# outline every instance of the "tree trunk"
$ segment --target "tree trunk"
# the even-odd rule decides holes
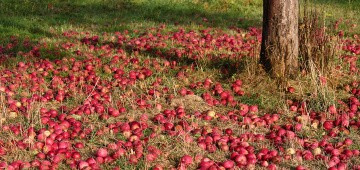
[[[297,75],[298,69],[298,56],[299,52],[298,31],[298,15],[299,5],[298,0],[263,0],[263,23],[262,40],[260,58],[260,62],[263,66],[266,71],[273,77],[280,78],[284,78],[293,77]]]

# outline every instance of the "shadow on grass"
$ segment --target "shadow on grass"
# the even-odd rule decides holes
[[[177,55],[173,54],[169,54],[166,50],[155,48],[151,48],[151,50],[141,50],[134,48],[132,47],[134,46],[125,45],[124,50],[129,54],[135,53],[136,52],[143,55],[148,56],[155,58],[162,58],[171,61],[175,61],[177,62],[179,66],[183,66],[187,67],[194,66],[194,68],[198,68],[198,66],[202,67],[206,67],[208,69],[214,69],[219,70],[221,71],[221,75],[219,77],[224,80],[226,80],[230,78],[235,74],[240,72],[244,72],[246,68],[246,63],[245,59],[241,59],[219,58],[215,58],[210,60],[208,59],[195,59],[184,56],[178,57]],[[158,53],[161,52],[160,54]]]
[[[201,3],[195,3],[191,1],[165,0],[158,0],[142,2],[138,0],[93,0],[65,1],[45,0],[36,2],[26,1],[19,1],[15,3],[11,0],[2,0],[0,3],[0,18],[0,44],[5,44],[9,36],[16,35],[20,41],[26,37],[30,39],[38,39],[44,37],[51,38],[64,31],[72,29],[97,33],[121,31],[127,30],[132,31],[139,29],[147,29],[150,27],[158,27],[159,23],[167,25],[167,29],[177,29],[176,25],[188,29],[205,28],[207,27],[225,29],[232,27],[247,28],[251,26],[260,26],[261,22],[261,0],[255,0],[253,4],[243,2],[239,2],[232,4],[227,1],[209,1],[201,0]],[[227,59],[218,59],[205,64],[210,68],[227,69],[227,73],[222,77],[231,77],[235,72],[235,62]],[[179,58],[175,56],[167,56],[169,60],[174,60],[184,65],[197,64],[198,61],[183,57]],[[154,52],[146,52],[148,56],[158,57]],[[22,51],[29,51],[30,49],[18,47]],[[53,55],[47,55],[51,61]],[[128,52],[134,50],[127,47]],[[259,10],[252,12],[250,11],[259,8]],[[16,51],[9,51],[9,55],[12,53]],[[42,53],[47,54],[47,52]]]
[[[2,11],[0,14],[0,32],[2,32],[2,37],[13,35],[35,37],[51,37],[50,30],[60,31],[71,28],[79,28],[86,31],[109,32],[138,29],[164,24],[172,26],[178,25],[185,26],[201,26],[225,29],[232,26],[243,28],[251,26],[260,26],[261,20],[261,14],[249,12],[251,7],[245,7],[240,3],[234,7],[232,4],[214,4],[208,3],[208,5],[191,3],[191,1],[176,1],[172,2],[158,0],[149,2],[141,2],[126,0],[111,0],[99,1],[95,0],[69,1],[57,1],[45,0],[40,2],[20,1],[15,3],[11,0],[3,0],[0,4]],[[211,8],[206,6],[214,6]],[[253,6],[258,6],[258,3]],[[239,18],[245,18],[244,20]]]

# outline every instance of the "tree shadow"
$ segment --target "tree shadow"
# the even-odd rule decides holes
[[[242,8],[231,10],[222,9],[224,10],[213,11],[205,9],[200,5],[196,5],[176,3],[157,1],[153,1],[159,3],[137,3],[127,0],[121,0],[90,1],[86,3],[81,3],[61,1],[53,1],[30,2],[26,1],[17,3],[14,3],[9,0],[3,0],[0,5],[3,10],[0,13],[0,31],[3,32],[3,36],[17,35],[21,36],[25,35],[33,37],[49,37],[52,33],[48,32],[50,28],[64,29],[69,28],[78,28],[89,31],[106,32],[110,32],[136,29],[135,24],[146,27],[159,24],[189,26],[199,26],[217,28],[222,28],[235,27],[246,28],[250,26],[260,26],[261,20],[261,14],[257,17],[250,15],[248,11]]]
[[[213,59],[195,59],[184,56],[179,57],[175,54],[171,53],[167,53],[168,51],[155,47],[148,50],[141,50],[134,47],[130,45],[126,45],[122,47],[115,45],[111,42],[105,42],[101,45],[107,45],[111,44],[114,48],[120,48],[125,49],[126,53],[131,54],[136,53],[154,58],[160,58],[165,59],[171,61],[176,61],[180,67],[186,66],[184,67],[194,66],[194,68],[198,68],[198,66],[207,68],[208,69],[213,69],[220,70],[221,72],[220,78],[224,80],[231,78],[234,74],[245,71],[247,64],[245,60],[241,59],[219,58],[217,57]]]
[[[224,9],[212,10],[198,4],[193,5],[177,3],[172,3],[169,1],[153,1],[158,3],[153,4],[149,2],[145,3],[137,3],[127,0],[83,1],[88,3],[65,1],[58,1],[46,0],[39,2],[33,2],[25,1],[15,4],[10,0],[3,0],[0,5],[3,11],[0,11],[0,30],[2,33],[1,38],[15,35],[20,39],[27,37],[31,39],[38,39],[44,37],[50,38],[57,37],[60,31],[66,31],[72,29],[97,33],[122,31],[127,30],[133,31],[137,29],[147,29],[150,27],[157,27],[162,24],[174,29],[178,29],[178,26],[186,29],[203,28],[226,29],[233,27],[241,28],[245,29],[251,26],[261,27],[261,15],[249,12],[250,7],[242,6],[232,7],[225,3],[221,5]],[[234,74],[244,69],[246,64],[225,58],[219,58],[200,65],[212,69],[225,70],[221,77],[225,79],[229,78]],[[165,55],[166,60],[176,61],[183,66],[195,65],[199,64],[199,61],[189,58],[172,55]],[[44,57],[51,60],[58,59],[63,55],[57,56],[43,50]],[[140,51],[145,55],[153,57],[161,57],[154,52],[161,49],[152,49],[152,51]],[[135,50],[126,45],[125,50],[130,54]],[[23,51],[30,51],[31,49],[19,47]],[[15,51],[8,51],[9,54],[16,53]],[[51,51],[58,51],[54,49]]]

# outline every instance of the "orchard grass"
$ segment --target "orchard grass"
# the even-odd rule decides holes
[[[128,147],[124,156],[112,162],[101,165],[102,170],[117,167],[124,169],[150,169],[157,164],[167,168],[176,168],[181,165],[181,156],[190,155],[195,162],[187,167],[196,170],[203,156],[220,163],[230,159],[230,151],[220,149],[220,144],[216,143],[217,151],[211,152],[202,149],[197,142],[203,131],[214,132],[218,127],[222,133],[231,128],[233,136],[240,136],[248,133],[268,135],[272,132],[277,132],[276,125],[280,126],[302,124],[302,130],[294,132],[301,139],[312,141],[321,141],[328,132],[322,127],[322,123],[315,124],[309,120],[313,112],[328,119],[335,119],[337,115],[329,114],[328,107],[334,104],[342,114],[347,109],[339,100],[349,106],[353,89],[359,89],[359,75],[340,57],[355,54],[336,48],[338,54],[328,70],[320,70],[317,66],[307,69],[303,69],[295,79],[288,80],[285,85],[269,77],[261,68],[258,63],[260,44],[257,38],[262,34],[258,31],[262,24],[262,0],[156,0],[152,1],[140,0],[82,0],[76,1],[45,0],[37,2],[26,0],[1,0],[0,5],[0,46],[5,47],[0,49],[0,71],[9,70],[16,72],[22,62],[44,79],[45,83],[40,87],[41,91],[31,90],[31,87],[19,87],[14,95],[16,101],[36,94],[41,95],[50,89],[57,93],[59,84],[52,85],[56,76],[67,80],[71,75],[82,76],[86,64],[103,63],[93,69],[99,81],[89,80],[79,82],[63,101],[52,100],[45,102],[35,101],[28,106],[28,116],[18,114],[16,118],[11,118],[6,93],[0,90],[0,126],[18,124],[23,126],[21,133],[32,126],[36,129],[51,127],[42,121],[40,108],[57,109],[63,105],[71,109],[86,106],[94,93],[102,94],[101,102],[109,101],[106,105],[105,114],[111,107],[117,109],[123,107],[126,111],[117,117],[99,117],[97,111],[87,115],[84,108],[79,114],[72,114],[73,118],[83,123],[82,127],[93,131],[83,137],[76,137],[76,142],[84,142],[85,148],[76,150],[86,159],[95,155],[97,149],[106,148],[109,143],[130,140],[126,133],[116,133],[116,128],[108,128],[118,122],[129,123],[142,119],[150,127],[141,131],[142,139],[149,138],[143,149],[144,154],[135,165],[129,162],[130,155],[135,153],[134,148]],[[316,0],[307,5],[317,10],[330,36],[342,40],[348,40],[356,44],[356,34],[360,34],[360,6],[360,1],[352,0]],[[186,33],[202,34],[203,30],[209,30],[209,34],[217,38],[225,35],[241,37],[251,50],[242,49],[246,56],[234,58],[220,56],[225,53],[231,56],[228,45],[221,49],[211,47],[205,52],[195,47],[200,56],[207,53],[215,59],[203,58],[193,60],[188,52],[179,57],[174,55],[164,56],[173,49],[190,50],[169,38],[161,39],[161,37],[171,36],[181,28]],[[231,117],[231,111],[238,115],[241,109],[239,105],[223,104],[212,106],[206,104],[199,106],[194,102],[184,106],[173,106],[171,99],[184,99],[180,91],[184,88],[201,97],[206,93],[221,101],[221,95],[214,90],[216,82],[221,84],[225,92],[229,92],[238,103],[257,107],[260,111],[251,111],[245,116],[220,121],[221,117]],[[186,117],[166,117],[174,126],[174,132],[186,129],[178,124],[180,120],[186,121],[191,127],[200,129],[201,134],[188,131],[174,135],[161,123],[155,121],[154,117],[166,110],[174,110],[184,108]],[[281,145],[275,144],[275,138],[256,141],[249,139],[248,144],[254,147],[254,153],[259,152],[263,148],[274,150],[293,148],[299,150],[310,150],[300,145],[299,141],[288,139]],[[145,78],[137,78],[134,84],[122,86],[120,81],[114,79],[114,69],[109,71],[106,65],[123,70],[125,75],[130,75],[133,70],[141,72],[141,68],[150,68],[152,75]],[[51,72],[47,74],[32,64],[40,61],[53,63],[61,61],[61,66],[73,68],[72,59],[84,62],[84,68],[75,73],[65,69],[57,74]],[[340,131],[339,135],[328,141],[335,145],[347,138],[354,140],[349,149],[360,149],[360,135],[358,130],[353,127],[342,128],[339,124],[334,131]],[[289,169],[302,165],[310,169],[321,169],[328,168],[326,162],[319,160],[300,160],[293,154],[290,159],[277,164],[279,168]],[[9,162],[16,160],[31,161],[41,150],[21,150],[12,142],[6,142],[6,147],[16,148],[0,159]],[[159,45],[151,51],[136,49],[136,41],[149,33],[162,40],[163,46]],[[279,120],[268,126],[263,126],[259,122],[245,123],[246,119],[264,119],[270,115],[280,115]],[[23,139],[11,131],[0,130],[0,139],[4,141],[17,141]],[[160,149],[161,153],[153,163],[144,157],[151,152],[145,148],[151,145]],[[123,50],[121,54],[129,59],[139,59],[127,62],[123,59],[113,65],[112,60],[118,50]],[[242,80],[243,95],[235,95],[233,88],[235,80]],[[84,38],[98,36],[100,40],[93,45],[84,43]],[[209,109],[217,114],[213,117],[206,117],[207,111],[201,111],[202,116],[196,116],[194,112]],[[199,85],[192,90],[193,84],[205,82],[207,78],[212,81],[210,88]],[[301,107],[302,103],[306,103],[304,114],[292,110],[291,106]],[[348,167],[360,164],[358,157],[354,157],[348,160]],[[120,33],[126,37],[126,44],[118,44],[116,37]],[[39,48],[40,57],[30,57],[23,54],[33,55],[34,48]],[[139,108],[141,100],[146,100],[151,107]],[[108,93],[104,87],[107,82],[115,83]],[[64,161],[59,164],[59,169],[69,169],[69,165]],[[71,36],[64,36],[69,30],[79,34]],[[266,169],[257,162],[255,169]],[[0,80],[0,87],[9,86],[12,81],[2,85]],[[344,31],[344,37],[338,37],[339,31]],[[289,92],[288,87],[293,87],[296,92]],[[355,56],[359,68],[359,55]],[[338,28],[334,28],[335,22],[339,23]],[[159,103],[163,108],[156,108]],[[7,48],[8,44],[16,46]],[[98,47],[105,48],[93,50]],[[10,76],[15,83],[15,78]],[[150,90],[155,90],[153,95]],[[70,44],[74,46],[64,47]]]

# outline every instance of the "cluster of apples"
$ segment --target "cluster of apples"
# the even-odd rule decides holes
[[[168,165],[163,165],[158,161],[167,157],[169,153],[150,142],[164,137],[169,138],[182,137],[182,142],[194,145],[209,155],[223,152],[226,156],[220,161],[190,152],[177,157],[178,161],[171,167],[179,169],[229,169],[242,168],[255,169],[259,166],[275,170],[281,163],[292,160],[303,161],[323,160],[329,169],[347,169],[359,155],[359,151],[350,135],[356,133],[360,126],[359,99],[360,94],[359,81],[355,80],[343,87],[352,96],[322,111],[310,111],[306,109],[307,102],[288,100],[290,116],[281,112],[264,113],[260,106],[243,103],[239,98],[246,94],[242,80],[223,81],[206,78],[200,81],[185,81],[193,74],[197,74],[194,65],[182,66],[179,58],[185,57],[194,60],[203,59],[216,61],[220,58],[238,59],[255,55],[253,51],[261,39],[261,30],[252,27],[247,31],[236,29],[230,34],[217,29],[207,29],[200,31],[180,29],[172,32],[165,31],[165,25],[132,35],[125,31],[112,34],[94,35],[87,32],[68,31],[63,33],[64,40],[52,51],[47,43],[32,44],[28,40],[21,43],[28,51],[12,53],[20,43],[14,38],[7,45],[0,47],[0,59],[4,60],[18,54],[27,60],[16,62],[14,68],[0,68],[0,94],[1,106],[0,135],[9,137],[0,139],[0,168],[13,169],[37,168],[42,169],[58,169],[64,166],[74,169],[100,169],[108,166],[117,169],[116,164],[119,159],[134,167],[144,160],[155,169],[166,169]],[[171,107],[164,101],[170,101],[176,97],[184,97],[188,95],[199,95],[210,109],[203,111],[190,109],[185,105]],[[358,38],[354,40],[345,40],[343,50],[349,54],[342,57],[349,65],[351,74],[358,74],[357,63],[360,47]],[[60,56],[59,51],[68,52],[68,56],[60,59],[50,60],[42,57],[51,55]],[[182,86],[176,88],[164,77],[174,77]],[[321,134],[321,140],[305,134],[307,130]],[[20,152],[26,153],[27,159],[13,160]],[[92,141],[95,136],[108,137],[106,141]],[[225,123],[232,126],[219,127],[217,123]],[[289,87],[287,92],[292,93],[297,89]],[[295,169],[307,169],[302,164]],[[359,165],[352,165],[353,169],[360,169]],[[263,143],[268,143],[272,148],[265,147]],[[145,53],[155,58],[143,57]],[[227,108],[222,113],[217,108]],[[246,130],[240,133],[239,129]]]

